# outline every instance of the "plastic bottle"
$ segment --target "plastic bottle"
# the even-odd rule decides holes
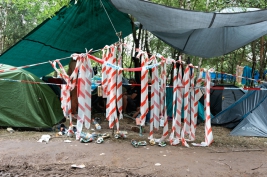
[[[96,129],[99,130],[101,129],[101,127],[99,123],[94,119],[93,118],[93,122],[94,124]]]

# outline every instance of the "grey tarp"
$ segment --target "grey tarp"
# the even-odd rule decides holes
[[[146,29],[163,41],[177,49],[185,53],[196,56],[207,58],[221,56],[239,48],[260,37],[267,34],[267,10],[263,10],[247,12],[231,13],[219,13],[213,12],[209,13],[192,11],[164,6],[141,0],[110,0],[119,11],[133,15],[144,27]]]
[[[265,90],[252,90],[254,91],[249,91],[233,104],[218,114],[213,118],[211,120],[212,125],[220,125],[224,126],[228,128],[233,128],[235,127],[244,121],[249,121],[253,118],[255,128],[256,127],[260,127],[263,121],[266,124],[267,118],[266,119],[267,111],[266,107],[267,99],[267,91]],[[267,88],[267,84],[263,84],[259,87],[265,89]]]
[[[263,91],[259,91],[253,94],[257,94],[255,98],[259,98],[259,102],[257,106],[252,110],[247,113],[245,118],[231,131],[230,135],[237,136],[252,136],[267,137],[267,116],[266,118],[267,112],[266,106],[267,104],[267,91],[265,90]],[[252,105],[256,99],[253,100],[253,99],[248,102],[245,103],[248,105]],[[267,84],[266,84],[261,86],[261,87],[266,89],[267,88]]]

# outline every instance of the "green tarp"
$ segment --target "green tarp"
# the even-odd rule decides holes
[[[46,75],[53,71],[53,69],[47,61],[68,57],[74,53],[85,53],[85,48],[89,50],[93,48],[95,50],[102,49],[105,45],[109,45],[119,41],[119,39],[115,32],[122,32],[122,38],[128,35],[132,32],[130,19],[128,15],[119,11],[107,0],[78,0],[77,3],[73,0],[68,7],[64,7],[52,18],[47,20],[41,24],[11,48],[0,56],[0,63],[2,63],[14,66],[24,66],[44,62],[48,63],[28,68],[25,70],[29,71],[39,77]],[[64,66],[69,62],[69,58],[61,61]]]
[[[60,122],[64,118],[59,99],[49,86],[44,84],[38,84],[35,82],[42,82],[39,78],[32,74],[22,69],[6,72],[0,74],[0,98],[1,102],[0,107],[0,127],[8,127],[33,128],[48,128]],[[8,65],[0,66],[0,70],[4,69],[8,69],[12,67]]]

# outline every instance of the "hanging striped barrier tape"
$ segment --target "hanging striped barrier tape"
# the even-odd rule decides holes
[[[119,128],[117,116],[116,101],[117,101],[116,98],[117,87],[116,86],[116,73],[117,75],[116,69],[111,67],[109,77],[110,75],[109,87],[108,85],[109,93],[108,97],[110,97],[109,102],[109,127],[112,128],[113,128],[114,124],[118,125],[117,126],[117,131],[119,131]],[[116,51],[115,46],[111,46],[111,55],[110,60],[114,65],[116,62]]]
[[[160,93],[159,91],[160,87],[159,82],[159,78],[158,69],[154,68],[152,70],[154,69],[154,72],[152,72],[152,84],[154,96],[154,102],[153,100],[154,106],[153,112],[154,120],[153,118],[154,122],[154,127],[157,131],[159,129],[160,117]],[[156,58],[155,61],[153,62],[156,62]]]
[[[89,58],[96,61],[106,68],[105,73],[107,81],[105,92],[109,95],[108,97],[107,118],[110,122],[110,129],[116,123],[118,132],[119,130],[118,117],[116,109],[120,110],[121,106],[119,102],[121,96],[120,88],[122,85],[119,74],[123,71],[141,71],[142,76],[141,81],[141,95],[143,92],[143,99],[141,99],[141,109],[142,115],[146,115],[148,111],[147,103],[148,95],[147,93],[148,83],[147,75],[150,68],[152,71],[152,79],[151,90],[153,90],[151,101],[154,105],[150,107],[151,114],[153,117],[150,121],[150,128],[149,139],[153,138],[153,127],[157,127],[159,116],[163,117],[164,123],[163,134],[161,140],[164,140],[168,134],[168,124],[166,106],[166,87],[173,87],[171,86],[166,86],[166,64],[177,64],[175,63],[185,64],[181,60],[175,61],[169,58],[166,59],[159,54],[148,59],[146,52],[139,50],[139,56],[142,60],[142,65],[138,68],[122,68],[118,56],[118,62],[116,65],[116,60],[115,47],[120,51],[119,46],[112,47],[107,46],[103,49],[107,51],[105,55],[100,59],[91,55],[87,52],[84,54],[75,54],[71,56],[78,61],[73,74],[69,77],[60,70],[57,71],[60,76],[65,80],[67,84],[59,84],[36,82],[26,81],[27,83],[34,84],[42,84],[61,85],[64,105],[64,115],[69,115],[70,113],[69,99],[68,92],[74,88],[78,80],[79,111],[77,126],[77,133],[81,132],[82,127],[84,122],[86,128],[90,128],[91,114],[91,105],[88,103],[91,102],[91,87],[92,69]],[[191,141],[195,140],[195,135],[197,108],[197,101],[199,100],[202,87],[198,82],[200,79],[202,74],[201,72],[195,87],[194,84],[194,75],[189,76],[189,80],[186,71],[183,81],[183,85],[179,85],[180,69],[177,77],[176,67],[174,71],[173,100],[173,110],[172,114],[173,118],[172,131],[170,138],[174,146],[175,135],[179,142],[179,138],[181,138],[183,145],[187,146],[184,136],[188,134]],[[209,146],[213,141],[210,119],[210,112],[209,108],[210,100],[209,94],[211,89],[241,89],[239,88],[217,87],[210,88],[210,84],[211,80],[210,75],[211,70],[209,70],[206,77],[205,96],[205,115],[206,119],[205,126],[205,141],[200,144],[202,146]],[[182,90],[184,90],[184,95],[183,95],[185,107],[185,123],[180,135],[177,131],[181,125],[179,121],[179,112],[175,111],[174,107],[178,107],[183,102],[178,102],[179,94],[182,94]],[[13,68],[5,70],[0,70],[0,73],[28,67],[35,66],[46,63],[42,63]],[[162,69],[161,78],[161,85],[156,81],[158,76],[157,69],[160,65]],[[243,90],[267,90],[263,88],[243,88]],[[187,68],[191,68],[193,73],[195,66],[191,65],[187,65]],[[51,63],[55,69],[56,63],[60,64],[58,60]],[[145,116],[142,116],[141,119],[144,125]],[[161,58],[160,62],[156,62],[156,58]],[[9,80],[14,82],[23,82],[25,81]],[[251,80],[256,80],[250,78],[240,77]],[[157,94],[161,93],[157,100]],[[160,87],[160,92],[156,89]],[[188,95],[188,101],[185,99]],[[159,113],[155,112],[160,109]],[[0,80],[8,80],[0,78]],[[190,124],[186,122],[192,122]],[[189,131],[187,127],[190,127]],[[117,104],[113,102],[118,102]]]
[[[207,71],[206,77],[206,81],[205,85],[206,89],[205,91],[206,91],[204,102],[205,112],[205,142],[201,142],[201,144],[193,143],[191,144],[194,146],[209,146],[213,141],[213,136],[211,126],[210,106],[210,81],[211,83],[210,72],[214,71],[211,69]]]
[[[139,52],[140,55],[143,54],[141,60],[142,61],[141,66],[142,67],[141,74],[141,98],[140,109],[141,117],[140,115],[141,126],[144,126],[146,118],[146,114],[148,113],[148,70],[144,68],[147,66],[148,58],[147,54],[144,51],[143,53]],[[137,57],[140,57],[138,54]]]
[[[123,112],[123,102],[122,98],[123,100],[122,85],[122,70],[118,70],[117,73],[117,106],[119,114],[119,119],[122,119],[123,117],[122,110]],[[122,49],[123,45],[121,43],[118,47],[118,66],[121,67],[122,65]],[[120,122],[116,121],[118,122],[117,124]],[[116,126],[119,127],[119,125]]]
[[[190,78],[190,70],[189,66],[187,66],[184,72],[183,82],[184,88],[185,86],[184,91],[183,101],[184,105],[184,123],[183,128],[181,132],[181,141],[183,146],[189,147],[185,139],[185,135],[188,134],[189,134],[190,121],[190,117],[188,117],[189,101],[189,94]]]
[[[173,76],[173,94],[172,111],[172,119],[173,117],[172,124],[172,128],[171,133],[169,137],[169,140],[171,145],[175,145],[179,144],[179,138],[181,137],[177,138],[176,135],[176,130],[177,126],[176,121],[176,114],[177,114],[176,110],[178,105],[177,106],[178,92],[178,87],[177,89],[178,83],[178,77],[176,64],[177,63],[173,62],[174,63]]]
[[[195,139],[195,133],[197,124],[198,110],[198,102],[200,98],[201,98],[203,94],[201,90],[199,89],[201,88],[197,88],[196,90],[195,88],[194,102],[194,106],[193,104],[194,108],[194,120],[193,122],[195,123],[191,123],[190,135],[189,139],[191,140],[189,141],[194,141]],[[199,73],[199,76],[196,82],[196,86],[200,86],[202,81],[202,77],[203,71],[202,68]]]

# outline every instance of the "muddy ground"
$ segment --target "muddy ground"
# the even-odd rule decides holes
[[[222,127],[212,127],[214,137],[214,141],[210,147],[193,147],[191,144],[189,148],[184,147],[180,144],[176,146],[170,146],[167,142],[167,146],[163,147],[147,145],[134,148],[131,144],[132,139],[139,141],[144,140],[148,142],[148,135],[149,127],[145,126],[145,132],[140,137],[140,134],[131,130],[131,127],[136,125],[134,121],[126,117],[120,121],[120,130],[128,132],[127,137],[116,139],[113,134],[113,130],[108,128],[108,122],[104,119],[102,115],[93,115],[102,118],[101,126],[101,130],[95,131],[97,133],[108,133],[112,136],[104,140],[103,144],[97,144],[96,142],[82,143],[72,138],[65,136],[55,136],[59,132],[56,128],[52,131],[24,131],[16,129],[14,133],[10,133],[4,128],[0,129],[0,176],[13,177],[28,176],[37,177],[41,176],[54,177],[60,177],[105,176],[123,177],[138,176],[170,176],[181,177],[185,176],[192,177],[201,176],[212,177],[217,176],[225,177],[229,176],[238,177],[262,177],[267,176],[267,139],[254,137],[235,137],[229,135],[230,130]],[[196,135],[196,143],[204,142],[204,123],[198,125]],[[43,135],[51,135],[52,137],[48,143],[44,143],[37,142]],[[153,136],[160,139],[162,132],[162,128]],[[84,165],[84,168],[72,168],[73,164],[80,165]],[[91,129],[88,130],[84,129],[85,132],[95,132]],[[67,143],[63,140],[69,140],[72,142]],[[68,127],[68,122],[63,123]]]

